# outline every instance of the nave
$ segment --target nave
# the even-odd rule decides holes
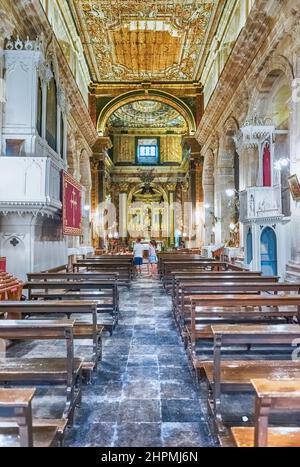
[[[300,0],[5,0],[0,0],[0,446],[43,447],[62,446],[161,447],[273,447],[300,446],[300,72]]]

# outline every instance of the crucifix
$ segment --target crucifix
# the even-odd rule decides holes
[[[70,204],[71,202],[72,207],[73,217],[73,228],[75,225],[75,214],[77,210],[77,205],[78,205],[76,193],[74,189],[73,188]]]

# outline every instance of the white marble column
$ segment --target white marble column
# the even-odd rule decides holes
[[[209,150],[204,158],[203,177],[203,184],[204,206],[204,244],[207,245],[214,243],[215,237],[214,233],[215,215],[214,216],[215,208],[215,196],[214,173],[214,155],[212,150]]]
[[[222,140],[219,151],[218,164],[216,172],[215,193],[215,202],[217,222],[216,225],[216,243],[222,243],[227,244],[230,240],[230,223],[235,219],[235,196],[231,197],[226,195],[226,190],[229,189],[235,190],[234,181],[234,162],[235,146],[232,137],[225,135]]]
[[[119,195],[119,236],[122,240],[126,239],[128,235],[127,216],[127,193],[122,191]]]

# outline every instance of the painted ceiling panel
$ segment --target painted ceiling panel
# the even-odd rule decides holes
[[[92,74],[100,81],[135,81],[146,80],[161,81],[165,80],[174,81],[190,81],[195,79],[198,69],[201,50],[215,4],[213,0],[78,0],[73,0],[77,16],[80,20],[82,40],[89,53]]]
[[[186,129],[186,124],[184,118],[175,109],[168,105],[157,101],[143,100],[124,105],[115,111],[108,121],[108,128],[116,127],[131,128],[179,128]]]

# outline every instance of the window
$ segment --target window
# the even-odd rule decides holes
[[[137,142],[137,163],[142,164],[147,164],[151,165],[156,164],[158,163],[159,155],[158,144],[158,140],[156,139],[138,139]]]

